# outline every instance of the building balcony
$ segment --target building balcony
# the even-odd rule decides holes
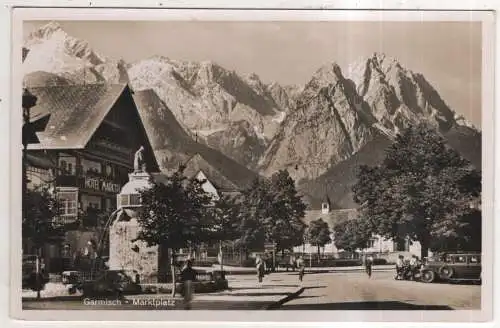
[[[58,187],[78,187],[79,185],[78,180],[78,176],[74,175],[58,175],[56,178],[56,183]]]

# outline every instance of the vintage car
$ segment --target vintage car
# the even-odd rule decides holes
[[[141,292],[141,287],[130,277],[122,270],[104,270],[91,275],[90,272],[80,272],[79,277],[69,289],[69,293],[73,294],[78,290],[82,292],[84,296],[120,296],[126,294],[136,294]]]
[[[446,253],[426,260],[421,269],[421,281],[428,283],[438,280],[445,281],[457,281],[466,280],[480,282],[481,280],[481,253]]]

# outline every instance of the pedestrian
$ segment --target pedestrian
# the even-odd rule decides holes
[[[372,255],[370,254],[366,256],[365,257],[365,270],[369,278],[371,278],[372,272],[372,268],[373,262],[374,260]]]
[[[411,278],[413,279],[419,268],[419,261],[417,256],[416,255],[412,255],[412,256],[409,263],[410,268],[411,272]]]
[[[396,264],[396,279],[398,280],[403,278],[404,274],[404,259],[403,255],[399,255]]]
[[[296,261],[296,264],[298,268],[299,272],[299,281],[303,282],[303,278],[305,271],[305,263],[301,255]]]
[[[196,271],[192,267],[192,260],[188,259],[184,267],[181,272],[180,278],[181,278],[183,298],[184,304],[184,309],[188,310],[191,309],[191,303],[193,298],[194,290],[194,281],[196,281]]]
[[[288,268],[291,267],[292,271],[296,271],[295,270],[297,266],[297,258],[296,260],[295,256],[291,255],[290,258],[289,262],[289,266],[287,266],[287,270],[288,272]]]
[[[256,260],[256,266],[258,281],[261,282],[262,282],[265,272],[266,269],[265,262],[261,257],[260,255],[257,255]]]

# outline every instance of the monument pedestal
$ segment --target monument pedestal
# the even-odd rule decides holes
[[[130,277],[135,278],[137,276],[142,283],[154,283],[158,282],[161,258],[158,246],[149,247],[144,241],[133,241],[137,237],[140,230],[138,219],[142,209],[140,202],[140,194],[141,190],[152,188],[151,175],[146,172],[135,172],[129,174],[129,182],[123,186],[121,192],[117,195],[118,211],[115,221],[109,227],[110,251],[109,268],[112,270],[124,270]]]

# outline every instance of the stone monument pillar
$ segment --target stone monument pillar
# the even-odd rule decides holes
[[[158,281],[159,259],[158,246],[148,247],[146,243],[142,241],[133,241],[138,235],[140,227],[137,219],[142,211],[142,207],[140,201],[140,190],[150,188],[151,186],[151,175],[145,169],[143,153],[144,148],[142,146],[136,153],[134,161],[134,172],[129,175],[129,182],[122,187],[121,191],[117,196],[117,210],[109,229],[110,250],[109,267],[112,270],[124,270],[129,276],[134,278],[138,277],[142,283],[154,283]]]

